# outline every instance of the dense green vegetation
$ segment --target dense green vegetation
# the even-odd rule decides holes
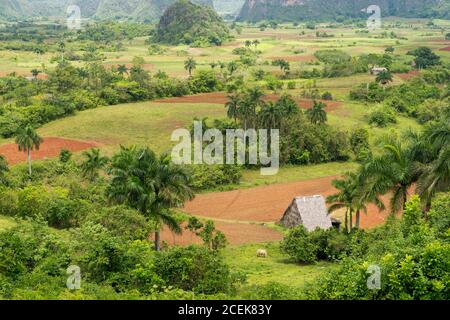
[[[169,9],[163,20],[188,13],[190,19],[168,23],[168,36],[155,44],[159,30],[149,23],[98,21],[92,20],[82,30],[70,32],[52,21],[5,23],[0,30],[0,137],[28,156],[27,163],[11,165],[0,155],[0,299],[436,299],[449,299],[450,158],[449,55],[441,41],[447,37],[446,21],[387,20],[389,27],[369,33],[361,20],[345,21],[346,15],[326,24],[308,20],[307,24],[266,21],[259,24],[225,23],[210,10],[182,1],[173,6],[187,8],[186,12]],[[226,209],[214,218],[189,215],[180,207],[200,193],[302,181],[323,177],[328,185],[314,186],[326,190],[329,213],[343,221],[340,229],[307,231],[302,226],[288,230],[274,224],[275,218],[253,221],[226,217]],[[177,128],[189,128],[194,120],[202,121],[203,129],[280,129],[280,170],[278,176],[260,176],[260,164],[175,166],[163,151],[171,150],[170,133]],[[37,162],[33,156],[48,136],[94,141],[98,148],[76,153],[63,149],[57,158]],[[251,244],[240,227],[273,232],[283,241]],[[67,289],[67,270],[72,264],[81,267],[81,290]],[[121,2],[89,2],[91,15],[123,9]],[[373,265],[381,267],[381,287],[377,290],[367,289],[368,270]],[[142,11],[150,1],[123,11],[120,19],[146,20]],[[179,246],[169,244],[181,232],[197,245]],[[375,208],[383,210],[388,223],[371,222]],[[159,101],[149,100],[198,94],[210,94]],[[260,249],[268,250],[267,258],[257,258],[255,254]],[[220,199],[222,194],[198,195]],[[414,2],[407,16],[417,8]],[[246,192],[236,191],[236,199]],[[427,6],[424,15],[432,14]],[[373,67],[384,67],[375,73]]]
[[[154,38],[156,41],[175,45],[182,44],[192,44],[198,47],[208,45],[220,45],[225,41],[229,40],[230,36],[228,28],[223,21],[211,7],[197,5],[185,0],[180,0],[175,3],[166,10],[161,18]]]
[[[284,0],[247,0],[238,18],[239,20],[256,21],[266,20],[285,21],[311,20],[322,21],[338,20],[342,21],[350,18],[364,18],[365,14],[361,12],[361,8],[366,8],[373,3],[369,1],[361,0],[357,1],[341,0],[328,1],[318,0],[309,0],[298,3]],[[436,0],[428,1],[421,1],[417,0],[405,2],[397,0],[392,1],[384,1],[379,3],[384,16],[418,17],[416,16],[425,17],[448,18],[448,1],[440,1]]]

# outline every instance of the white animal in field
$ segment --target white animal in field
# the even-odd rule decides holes
[[[257,249],[257,257],[263,258],[267,258],[268,256],[268,255],[267,251],[263,249],[259,249],[258,251]]]

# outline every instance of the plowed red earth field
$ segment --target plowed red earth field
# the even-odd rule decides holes
[[[39,150],[32,151],[32,160],[40,160],[55,157],[57,157],[62,149],[66,149],[75,152],[84,150],[92,148],[98,146],[98,144],[91,142],[72,140],[60,138],[46,137],[40,146]],[[10,166],[27,160],[27,156],[26,152],[19,152],[16,144],[8,144],[0,146],[0,155],[4,155]]]
[[[236,244],[277,240],[281,238],[281,234],[265,226],[264,223],[278,222],[295,196],[321,195],[327,196],[337,191],[330,185],[335,176],[311,180],[284,184],[277,184],[233,191],[198,195],[193,201],[187,203],[184,210],[190,214],[215,220],[217,229],[223,231],[231,244]],[[374,206],[369,206],[368,215],[361,215],[361,228],[372,228],[385,222],[389,214],[388,210],[381,212]],[[190,243],[191,239],[200,240],[186,232],[181,236],[176,236],[166,229],[163,233],[163,239],[170,243],[185,244]],[[386,198],[382,199],[387,203]]]
[[[162,99],[154,100],[154,102],[161,103],[197,103],[220,104],[225,104],[228,102],[227,93],[223,92],[214,92],[188,96],[167,98]],[[304,109],[308,109],[312,107],[313,101],[309,99],[295,99],[299,107]],[[342,102],[319,100],[326,104],[328,110],[332,110],[337,108],[343,105]],[[273,94],[267,94],[264,99],[267,101],[275,102],[280,97]]]
[[[272,229],[261,224],[237,223],[231,222],[215,221],[216,228],[225,234],[229,243],[233,245],[252,243],[258,243],[283,240],[282,234]],[[202,240],[192,233],[188,231],[184,231],[182,235],[176,235],[168,229],[166,227],[161,234],[161,239],[171,245],[180,245],[201,244]]]
[[[418,75],[420,72],[417,70],[411,70],[411,71],[407,73],[403,73],[395,74],[399,77],[404,80],[407,80],[413,77]]]

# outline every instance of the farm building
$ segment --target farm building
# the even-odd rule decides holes
[[[302,225],[309,231],[315,230],[316,228],[327,229],[331,228],[333,225],[331,218],[328,216],[328,212],[326,206],[325,199],[323,196],[315,195],[317,196],[296,197],[285,212],[283,217],[280,222],[282,226],[290,228],[295,226]]]
[[[383,72],[387,72],[388,70],[387,68],[381,67],[374,67],[370,69],[370,74],[373,75],[377,75]]]

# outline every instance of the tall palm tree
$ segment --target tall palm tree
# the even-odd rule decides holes
[[[313,105],[312,108],[307,110],[306,114],[307,114],[308,118],[312,124],[322,124],[327,122],[327,114],[325,110],[324,109],[326,106],[326,104],[322,102],[313,101]]]
[[[238,94],[228,95],[228,100],[225,106],[227,109],[227,115],[230,119],[234,119],[235,122],[235,124],[239,114],[239,106],[241,103],[241,98]]]
[[[85,161],[81,165],[81,169],[84,176],[88,178],[92,181],[94,181],[98,178],[99,174],[99,170],[105,167],[109,160],[107,157],[101,155],[99,149],[95,148],[83,153],[84,158],[85,156]]]
[[[413,155],[410,147],[396,139],[392,139],[392,141],[387,141],[383,148],[382,154],[367,160],[363,165],[362,174],[366,180],[372,180],[372,189],[378,194],[392,193],[390,203],[392,214],[404,209],[408,198],[409,190],[419,178],[420,172],[417,168],[417,162]]]
[[[353,202],[353,206],[355,213],[356,218],[355,221],[355,225],[356,229],[360,229],[360,218],[361,212],[367,213],[368,209],[367,205],[372,203],[381,211],[386,210],[385,206],[383,202],[379,197],[375,190],[364,178],[361,172],[357,172],[357,173],[351,176],[355,189],[354,197]]]
[[[277,102],[277,104],[282,111],[283,112],[283,116],[287,117],[291,116],[300,112],[299,108],[295,100],[291,96],[287,94],[283,94]]]
[[[244,125],[244,130],[246,131],[248,127],[248,125],[254,124],[255,119],[256,117],[255,104],[250,99],[246,98],[247,99],[242,100],[237,111],[238,111],[238,116],[241,120]]]
[[[441,150],[438,157],[435,161],[430,164],[426,164],[418,181],[418,186],[417,190],[419,194],[426,204],[425,209],[426,214],[431,208],[431,202],[432,198],[437,192],[441,192],[448,191],[450,187],[450,145]]]
[[[28,169],[30,177],[32,174],[32,170],[31,151],[35,150],[39,150],[41,144],[43,140],[31,126],[27,126],[23,129],[20,129],[16,135],[15,141],[18,146],[18,150],[21,152],[27,152]]]
[[[259,120],[262,127],[269,130],[272,129],[280,129],[282,117],[283,117],[283,110],[276,104],[272,102],[267,102],[269,103],[265,103],[258,114]]]
[[[173,165],[169,157],[164,155],[158,158],[150,149],[146,148],[139,149],[135,147],[126,149],[122,147],[120,152],[113,157],[111,169],[112,180],[108,189],[108,198],[117,203],[125,204],[137,210],[149,220],[154,222],[156,226],[155,237],[155,250],[160,251],[160,229],[163,224],[168,226],[172,230],[177,233],[181,233],[181,229],[179,224],[172,214],[171,209],[183,206],[184,202],[193,199],[194,194],[190,186],[190,178],[181,166]]]
[[[376,82],[382,84],[383,88],[389,83],[393,81],[393,77],[391,73],[388,71],[383,71],[379,73],[376,78]]]
[[[264,102],[263,99],[265,95],[261,88],[258,86],[254,86],[256,87],[249,88],[247,92],[248,99],[252,101],[257,107],[260,106],[262,106]]]
[[[124,64],[120,65],[119,65],[117,69],[118,73],[122,76],[125,74],[128,74],[128,69],[126,65]]]
[[[332,185],[339,191],[335,194],[331,195],[327,197],[327,203],[330,203],[331,205],[328,209],[329,213],[345,208],[345,215],[344,226],[346,232],[349,233],[349,220],[352,224],[352,216],[354,208],[354,203],[357,193],[357,184],[355,183],[356,179],[354,173],[348,173],[341,179],[337,179],[332,181]]]
[[[185,69],[189,72],[189,76],[192,77],[192,72],[195,68],[196,70],[197,65],[196,61],[191,57],[190,57],[185,61],[184,65]]]

